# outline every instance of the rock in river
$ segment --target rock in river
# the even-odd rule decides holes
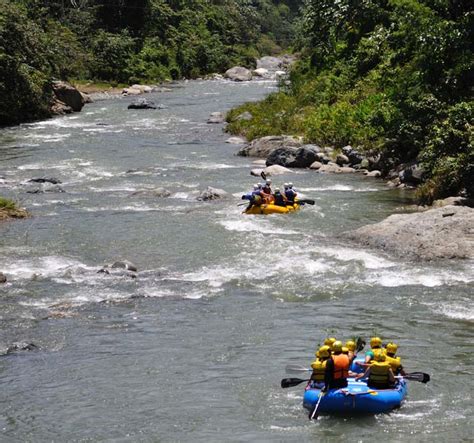
[[[237,155],[243,156],[247,156],[265,158],[274,150],[278,148],[287,147],[300,147],[302,144],[302,142],[296,138],[289,136],[284,135],[282,136],[268,136],[255,139],[249,144],[238,151]]]
[[[220,112],[214,112],[210,114],[210,116],[207,121],[208,124],[219,124],[223,123],[225,118],[223,114]]]
[[[444,206],[446,207],[432,209],[422,212],[410,214],[395,214],[378,223],[364,226],[356,230],[343,234],[348,238],[362,244],[386,250],[404,258],[427,260],[453,258],[474,259],[474,209],[462,206]]]
[[[156,109],[158,108],[155,104],[154,102],[146,100],[147,99],[141,99],[135,101],[128,105],[128,109]]]
[[[252,75],[251,71],[243,67],[241,67],[237,66],[227,70],[224,75],[227,78],[234,81],[248,81],[252,79]]]
[[[6,283],[7,282],[7,278],[6,275],[1,272],[0,273],[0,284]]]
[[[205,190],[203,190],[197,198],[197,200],[202,201],[207,201],[220,199],[228,197],[228,193],[224,190],[211,187],[209,187]]]

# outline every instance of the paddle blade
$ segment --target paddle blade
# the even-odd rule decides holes
[[[316,205],[315,204],[315,200],[311,199],[301,199],[297,200],[297,203],[302,204]]]
[[[356,343],[356,353],[360,352],[365,346],[366,342],[360,337],[358,337]]]
[[[428,383],[430,380],[430,375],[426,373],[418,372],[415,372],[411,373],[405,374],[404,378],[408,380],[421,382],[422,383]]]
[[[266,173],[262,170],[260,174],[263,180],[266,180],[267,178]]]
[[[288,373],[301,372],[307,372],[313,370],[299,365],[296,365],[290,364],[285,367],[285,371]]]
[[[281,387],[283,388],[287,388],[291,387],[296,386],[304,382],[308,382],[309,381],[308,379],[290,378],[286,378],[281,380]]]

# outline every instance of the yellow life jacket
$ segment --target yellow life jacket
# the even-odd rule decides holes
[[[318,358],[311,365],[313,372],[311,376],[311,380],[318,382],[323,382],[325,377],[325,372],[327,361],[327,359],[322,360]]]
[[[389,364],[391,369],[392,369],[392,372],[396,375],[399,373],[402,365],[401,366],[401,361],[400,357],[391,357],[387,355],[386,354],[386,358],[385,362]]]
[[[386,362],[381,362],[373,361],[370,366],[370,371],[368,383],[373,383],[379,385],[388,385],[389,381],[389,376],[390,364]]]

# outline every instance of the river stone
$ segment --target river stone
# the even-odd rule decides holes
[[[63,103],[72,109],[72,111],[77,112],[81,111],[85,103],[84,99],[80,92],[73,86],[66,82],[62,81],[52,81],[52,87],[55,99]]]
[[[456,206],[474,206],[474,202],[473,201],[460,196],[452,196],[454,197],[450,197],[443,199],[435,200],[432,205],[433,208],[437,208],[451,205]]]
[[[3,355],[8,354],[14,353],[20,351],[34,351],[39,349],[39,347],[33,343],[21,342],[16,342],[18,343],[14,343],[7,347],[6,351],[3,352]]]
[[[6,283],[7,282],[7,278],[6,275],[1,272],[0,273],[0,284]]]
[[[231,137],[226,140],[226,143],[233,144],[242,144],[246,143],[246,140],[244,138],[240,137]]]
[[[318,161],[316,161],[314,162],[310,165],[310,169],[319,170],[323,165],[324,164]]]
[[[282,175],[285,174],[292,173],[294,172],[285,167],[278,165],[272,165],[267,167],[263,170],[267,177],[268,176]]]
[[[280,136],[268,136],[260,138],[255,139],[250,143],[246,146],[241,148],[236,155],[247,156],[265,158],[274,150],[278,148],[289,146],[290,147],[299,147],[303,144],[299,139],[285,135]]]
[[[200,201],[207,201],[221,199],[225,198],[229,195],[228,194],[227,192],[221,189],[210,187],[206,188],[208,189],[202,191],[198,197],[196,199]]]
[[[307,144],[299,148],[296,153],[296,163],[295,167],[302,168],[307,168],[311,166],[311,164],[317,161],[320,148],[315,145]]]
[[[264,69],[268,71],[276,71],[281,69],[283,63],[281,58],[270,56],[265,56],[257,60],[256,65],[257,65],[257,69]]]
[[[329,173],[341,173],[341,167],[336,164],[332,163],[322,165],[319,169],[318,172]]]
[[[214,112],[210,114],[210,116],[207,121],[208,124],[220,124],[224,122],[224,115],[220,112]]]
[[[269,154],[266,160],[266,165],[269,166],[274,165],[278,165],[286,167],[296,167],[296,157],[298,149],[296,147],[284,146],[286,147],[281,147],[274,150]]]
[[[157,107],[154,102],[146,100],[147,99],[140,99],[135,101],[128,105],[128,109],[157,109]]]
[[[358,229],[344,234],[345,237],[361,244],[382,249],[404,258],[417,260],[450,259],[456,258],[467,259],[474,259],[474,209],[463,206],[447,206],[410,214],[395,214],[378,223],[364,226]]]
[[[58,184],[62,183],[61,180],[58,179],[53,177],[40,177],[36,178],[29,179],[28,182],[39,183],[45,183]]]
[[[422,182],[424,174],[424,170],[416,163],[412,163],[404,168],[403,170],[399,172],[399,178],[402,183],[409,185],[417,186]]]
[[[248,81],[252,79],[252,75],[251,71],[244,67],[241,67],[237,66],[227,70],[224,75],[227,78],[234,81]]]
[[[136,89],[140,91],[142,93],[151,93],[153,90],[152,86],[146,85],[135,84],[131,86],[132,89]]]
[[[159,187],[155,189],[151,189],[139,190],[134,192],[129,195],[132,196],[139,196],[148,197],[165,198],[170,196],[171,192],[165,188]]]
[[[369,177],[381,177],[381,171],[376,170],[372,170],[374,171],[371,171],[366,174],[365,175]]]
[[[353,168],[348,166],[344,166],[340,168],[340,173],[354,173],[357,171]]]
[[[346,164],[349,164],[349,159],[346,155],[342,154],[338,154],[336,158],[336,163],[340,166],[342,166]]]
[[[257,76],[258,77],[264,77],[268,76],[269,72],[268,69],[262,68],[258,68],[252,71],[253,75]]]

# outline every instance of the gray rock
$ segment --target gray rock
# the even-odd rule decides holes
[[[33,343],[21,342],[16,342],[18,343],[14,343],[7,347],[6,351],[4,351],[2,355],[6,355],[21,351],[34,351],[39,349],[39,347]]]
[[[240,137],[231,137],[226,140],[226,143],[233,144],[242,144],[246,143],[246,140],[244,138]]]
[[[210,116],[207,121],[208,124],[219,124],[223,123],[225,119],[224,115],[220,112],[214,112],[210,114]]]
[[[39,183],[45,183],[58,184],[62,183],[61,180],[58,179],[53,177],[41,177],[37,178],[33,178],[29,180],[28,181],[28,182]]]
[[[224,76],[229,79],[235,81],[249,81],[252,79],[252,75],[251,71],[246,68],[237,66],[229,69],[225,72]]]
[[[6,275],[0,272],[0,284],[2,284],[7,282],[7,278]]]
[[[336,162],[339,166],[343,166],[344,165],[349,164],[349,159],[346,155],[342,154],[338,154],[336,158]]]
[[[310,165],[310,169],[319,170],[323,165],[324,164],[318,161],[316,161],[314,162]]]
[[[115,269],[123,269],[135,272],[137,272],[137,268],[134,264],[130,262],[125,260],[120,260],[122,261],[117,261],[110,265],[110,268]]]
[[[274,150],[278,148],[285,147],[300,147],[302,144],[302,142],[294,137],[284,135],[282,136],[268,136],[256,139],[246,146],[242,148],[238,151],[237,155],[243,156],[247,156],[265,158]]]
[[[139,196],[157,198],[165,198],[170,196],[171,192],[165,188],[159,187],[155,189],[148,189],[136,191],[130,194],[130,196]]]
[[[45,183],[47,184],[42,184],[41,183],[39,187],[34,187],[27,190],[26,189],[26,193],[31,194],[55,193],[63,193],[66,191],[59,185],[52,185]]]
[[[340,173],[342,172],[341,167],[336,164],[330,163],[322,165],[319,169],[318,172],[327,173]]]
[[[435,200],[432,205],[433,208],[437,208],[451,205],[454,206],[468,206],[473,207],[474,205],[474,201],[468,199],[464,197],[458,196],[452,196],[454,197],[450,197],[443,199],[439,200]]]
[[[135,109],[133,110],[140,109],[158,109],[158,108],[154,103],[154,102],[146,100],[147,99],[141,99],[135,101],[128,105],[128,109]]]
[[[266,77],[270,74],[269,73],[268,69],[264,68],[258,68],[254,70],[253,69],[252,74],[258,77]]]
[[[311,166],[314,162],[318,160],[318,155],[320,152],[319,146],[307,144],[309,145],[304,145],[297,150],[296,155],[296,163],[295,167],[303,168],[307,168]]]
[[[257,69],[265,69],[268,71],[276,71],[281,69],[283,65],[282,59],[281,59],[277,57],[269,56],[265,56],[257,60]]]
[[[316,156],[316,161],[318,161],[324,164],[328,164],[331,160],[325,153],[318,153]]]
[[[69,107],[72,111],[76,112],[80,112],[85,103],[84,97],[82,95],[75,87],[66,82],[62,81],[53,81],[52,86],[53,92],[55,99]]]
[[[455,258],[474,259],[474,209],[463,206],[447,206],[410,214],[395,214],[376,224],[368,225],[344,234],[345,237],[368,246],[379,248],[405,258],[417,260],[450,259]]]
[[[424,173],[423,169],[416,163],[408,164],[402,171],[400,171],[398,175],[401,182],[402,183],[409,185],[417,186],[423,181]]]
[[[342,166],[344,167],[341,167],[339,172],[342,173],[354,173],[357,171],[354,168],[346,166]]]
[[[200,201],[207,201],[221,199],[228,197],[228,193],[224,190],[211,187],[206,188],[208,189],[202,191],[198,197],[196,199]]]
[[[274,165],[278,165],[286,167],[295,167],[296,163],[296,156],[299,148],[291,147],[281,147],[272,151],[268,156],[266,160],[266,165],[269,166]]]
[[[110,275],[118,277],[125,277],[134,279],[137,278],[136,271],[137,273],[137,267],[132,263],[128,261],[124,260],[119,260],[121,261],[116,261],[111,264],[106,265],[101,268],[97,273],[101,273],[106,275]]]
[[[294,172],[285,167],[278,165],[272,165],[267,167],[263,170],[267,177],[268,176],[272,176],[292,173]]]
[[[381,177],[381,171],[375,170],[372,171],[368,172],[365,175],[368,177]]]

